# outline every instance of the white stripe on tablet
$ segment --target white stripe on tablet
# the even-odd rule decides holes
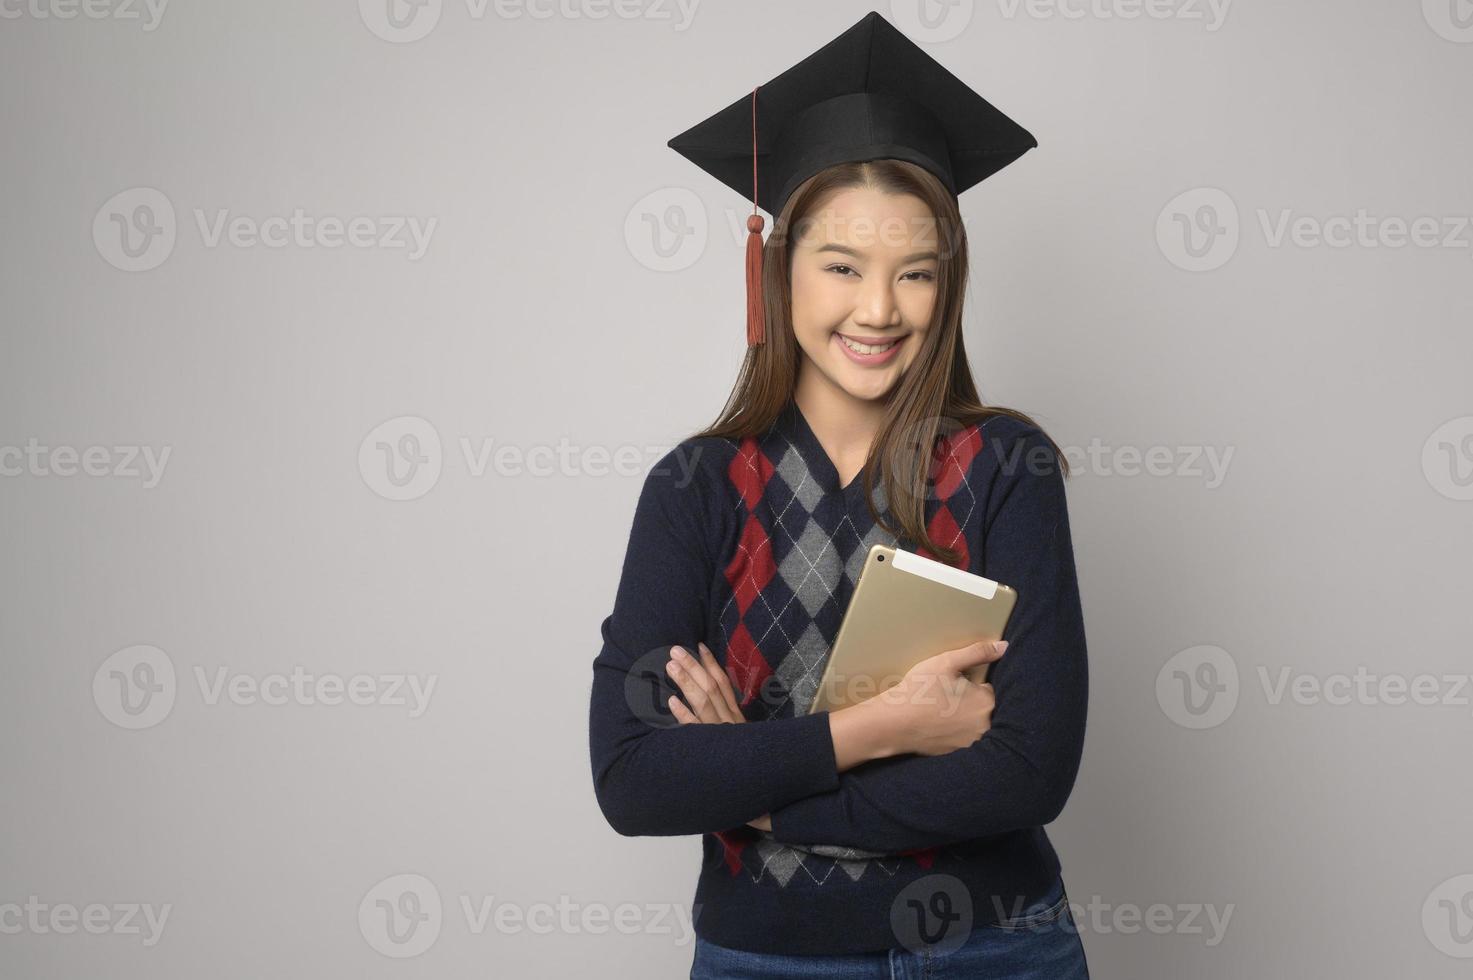
[[[893,558],[894,567],[987,599],[994,598],[998,584],[994,581],[896,547]]]

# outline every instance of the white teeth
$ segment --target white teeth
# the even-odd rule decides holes
[[[882,345],[866,345],[853,342],[840,334],[841,341],[850,349],[862,354],[870,354],[879,353],[889,349],[895,345],[898,341],[892,341]]]

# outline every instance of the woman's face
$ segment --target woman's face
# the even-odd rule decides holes
[[[876,400],[887,395],[914,361],[929,323],[936,297],[938,268],[935,219],[917,196],[888,194],[870,186],[837,190],[812,217],[790,249],[793,329],[806,361],[829,382],[857,399]],[[870,353],[853,350],[846,340],[866,345]]]

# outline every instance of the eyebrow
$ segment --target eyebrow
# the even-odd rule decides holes
[[[863,258],[862,254],[856,249],[836,243],[826,243],[815,250],[819,252],[828,251],[838,252],[856,258]],[[937,253],[932,249],[914,253],[904,257],[899,261],[903,264],[916,261],[937,259]]]

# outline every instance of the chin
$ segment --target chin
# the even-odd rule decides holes
[[[857,377],[847,363],[837,366],[836,374],[830,375],[835,384],[853,399],[863,401],[876,401],[883,400],[896,388],[903,373],[903,367],[881,372],[868,371]]]

